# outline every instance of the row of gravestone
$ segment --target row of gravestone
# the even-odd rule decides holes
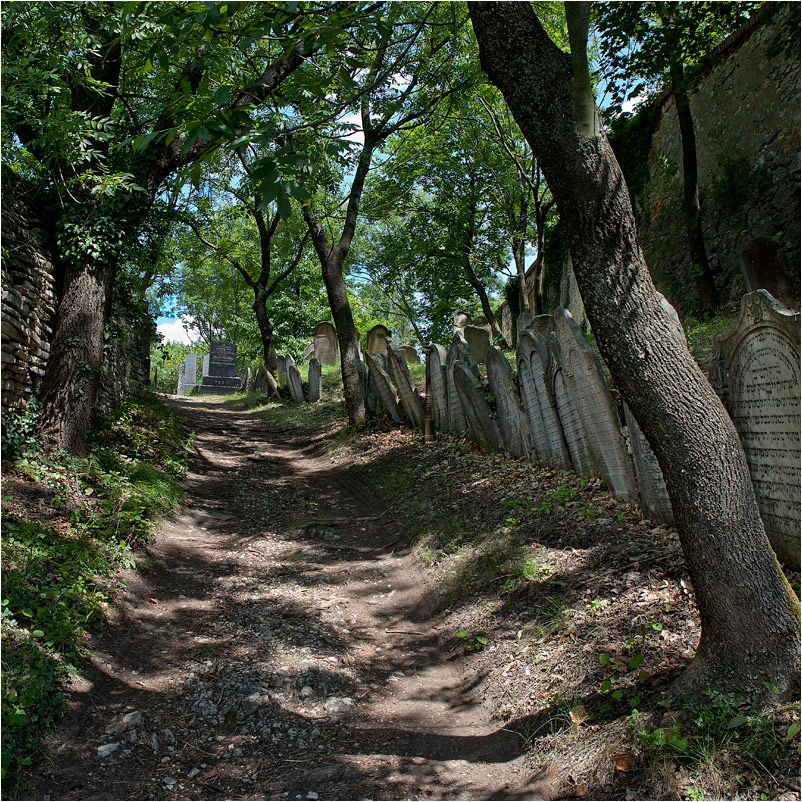
[[[466,434],[489,452],[502,448],[517,457],[574,471],[581,476],[600,476],[615,496],[637,498],[651,519],[672,524],[673,514],[665,482],[654,454],[626,404],[621,417],[610,392],[599,358],[587,345],[579,328],[569,313],[559,308],[554,315],[537,316],[520,329],[516,356],[517,382],[513,380],[510,363],[498,347],[488,347],[484,356],[490,393],[495,397],[495,410],[486,397],[476,360],[464,335],[465,327],[456,326],[450,349],[433,343],[427,350],[426,368],[432,416],[437,429]],[[741,437],[766,531],[779,558],[796,569],[800,563],[800,317],[761,289],[743,298],[740,318],[731,332],[715,339],[711,380],[725,404]],[[365,354],[372,389],[380,405],[395,422],[405,418],[416,427],[423,427],[423,402],[415,390],[400,350],[389,340],[386,355]],[[663,298],[678,337],[685,339],[677,314]]]
[[[339,349],[335,327],[329,322],[324,321],[318,323],[314,328],[312,341],[305,349],[302,357],[303,361],[307,361],[314,357],[322,364],[336,364],[339,360]],[[365,351],[376,354],[386,354],[386,341],[391,335],[390,329],[380,324],[369,329],[366,338]],[[413,346],[400,346],[401,350],[404,354],[408,363],[420,363],[417,352]]]

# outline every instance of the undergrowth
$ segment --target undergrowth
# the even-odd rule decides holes
[[[64,683],[87,656],[84,643],[86,630],[103,623],[107,606],[121,585],[119,571],[138,565],[137,550],[149,542],[157,517],[180,506],[183,497],[181,480],[186,472],[189,440],[173,414],[153,399],[126,402],[114,413],[96,423],[90,455],[84,459],[46,449],[34,438],[35,410],[20,416],[3,431],[2,625],[2,777],[14,785],[22,767],[30,765],[43,731],[58,718],[64,702]]]

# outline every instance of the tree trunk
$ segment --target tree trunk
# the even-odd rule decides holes
[[[704,313],[711,313],[718,307],[720,300],[708,260],[703,232],[698,187],[698,173],[695,132],[687,93],[680,87],[684,77],[682,64],[674,64],[670,71],[674,89],[673,94],[678,118],[682,151],[683,173],[683,195],[686,226],[692,275],[696,287],[700,310]]]
[[[98,394],[104,355],[104,331],[110,312],[116,263],[107,260],[101,263],[88,260],[76,267],[66,266],[63,293],[59,304],[54,334],[44,377],[39,435],[55,447],[79,456],[85,456],[89,450],[86,434],[93,415]]]
[[[262,342],[265,367],[275,376],[277,369],[277,359],[275,347],[274,329],[269,319],[266,306],[267,300],[267,295],[263,287],[254,286],[255,299],[253,305]]]
[[[493,2],[469,4],[482,66],[504,95],[521,130],[537,156],[564,221],[576,277],[590,321],[608,367],[654,451],[665,476],[701,619],[702,635],[696,655],[677,691],[692,694],[710,686],[743,694],[767,695],[766,681],[790,696],[798,691],[800,666],[799,604],[782,573],[764,532],[740,439],[722,405],[662,309],[641,251],[626,184],[605,135],[585,136],[588,120],[576,120],[583,110],[573,107],[571,61],[548,37],[528,3]]]

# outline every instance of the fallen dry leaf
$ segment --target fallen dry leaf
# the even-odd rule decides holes
[[[635,755],[629,752],[613,755],[613,759],[616,765],[617,771],[627,772],[631,771],[635,764]]]
[[[153,604],[158,604],[158,600],[153,598],[149,594],[145,593],[144,598],[149,602]]]

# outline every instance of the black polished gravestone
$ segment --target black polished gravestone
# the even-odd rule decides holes
[[[200,393],[213,394],[233,394],[239,390],[241,382],[236,373],[236,358],[237,354],[236,343],[218,342],[210,344],[209,364],[208,375],[203,375],[203,383],[200,389]]]

